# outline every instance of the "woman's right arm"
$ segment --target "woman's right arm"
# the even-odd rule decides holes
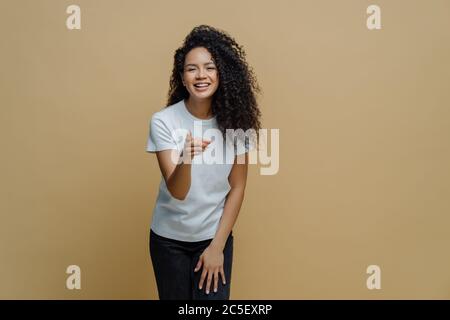
[[[189,191],[191,182],[191,163],[194,156],[201,153],[209,145],[210,141],[192,138],[190,133],[187,135],[182,153],[179,155],[177,150],[173,149],[165,150],[157,152],[156,153],[160,169],[169,191],[173,197],[179,200],[184,200]],[[181,156],[183,158],[179,161]]]

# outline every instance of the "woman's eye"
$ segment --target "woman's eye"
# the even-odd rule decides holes
[[[213,67],[209,67],[208,70],[215,70],[215,68]]]

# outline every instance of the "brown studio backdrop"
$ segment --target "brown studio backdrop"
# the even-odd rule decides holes
[[[193,26],[204,23],[225,29],[243,45],[264,91],[259,101],[263,114],[263,128],[280,128],[280,169],[277,175],[261,176],[257,165],[251,166],[245,200],[235,228],[235,249],[231,298],[240,299],[450,298],[449,216],[450,206],[450,113],[449,68],[450,42],[449,1],[292,1],[230,0],[205,4],[201,1],[76,1],[81,8],[82,30],[68,31],[65,26],[66,9],[73,1],[8,1],[0,2],[1,63],[0,85],[2,160],[0,244],[0,298],[85,299],[157,299],[156,287],[148,249],[148,232],[160,175],[155,157],[145,152],[150,116],[165,105],[173,52]],[[382,30],[370,31],[365,26],[367,6],[374,3],[381,7]],[[81,266],[81,290],[66,290],[66,266],[73,264]],[[381,290],[366,289],[366,267],[372,264],[381,266]]]

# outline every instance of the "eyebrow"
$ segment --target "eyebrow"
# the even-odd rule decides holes
[[[189,63],[191,64],[186,64],[185,67],[192,66],[197,66],[197,64]],[[211,62],[204,63],[204,65],[213,64],[215,63],[211,61]]]

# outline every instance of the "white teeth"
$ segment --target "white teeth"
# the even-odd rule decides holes
[[[193,86],[200,87],[206,87],[210,85],[208,84],[196,84]]]

